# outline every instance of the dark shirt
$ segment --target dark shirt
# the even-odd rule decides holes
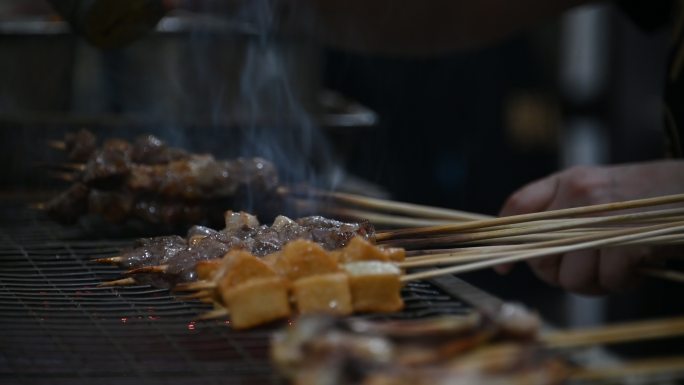
[[[672,36],[664,99],[664,111],[665,127],[668,141],[666,151],[669,156],[681,158],[684,154],[684,10],[684,0],[621,0],[620,5],[633,20],[641,27],[646,30],[653,30],[665,27],[671,28]]]

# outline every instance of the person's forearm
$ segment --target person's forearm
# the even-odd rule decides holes
[[[560,13],[571,6],[589,2],[588,0],[480,0],[474,1],[452,0],[433,0],[404,2],[393,0],[291,0],[294,24],[303,25],[313,21],[314,32],[327,43],[348,50],[398,54],[431,54],[474,47],[502,38],[509,34],[543,19]]]

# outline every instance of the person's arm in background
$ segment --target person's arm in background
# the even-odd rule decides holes
[[[553,174],[543,179],[531,183],[512,194],[503,207],[501,215],[510,215],[657,196],[684,192],[684,161],[671,160],[644,163],[598,167],[577,167]],[[600,294],[612,291],[618,291],[634,285],[638,280],[637,271],[639,266],[649,261],[664,257],[681,256],[684,248],[680,247],[665,248],[639,247],[637,246],[578,252],[536,260],[529,263],[536,275],[546,282],[582,294]],[[495,268],[499,273],[507,273],[513,265],[505,265]]]

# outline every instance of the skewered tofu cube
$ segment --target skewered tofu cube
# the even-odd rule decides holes
[[[394,262],[400,262],[404,261],[406,257],[406,253],[405,249],[396,247],[382,247],[381,249],[383,253],[384,254],[388,257],[389,261]]]
[[[217,297],[219,297],[229,310],[235,328],[250,327],[289,315],[289,307],[286,281],[281,277],[266,263],[257,257],[243,250],[237,250],[227,253],[221,261],[221,264],[213,274],[219,276]],[[255,301],[252,305],[249,301]]]
[[[295,281],[302,278],[316,275],[334,273],[340,270],[337,260],[316,243],[305,240],[296,240],[285,245],[277,257],[273,261],[273,268],[281,275],[287,277],[290,281]]]
[[[276,272],[271,266],[261,259],[244,250],[235,250],[226,254],[222,261],[222,266],[218,268],[221,270],[219,286],[220,290],[224,291],[241,284],[257,278],[265,278],[278,276]]]
[[[229,310],[232,326],[235,329],[245,329],[261,325],[279,319],[287,317],[291,314],[288,293],[288,286],[287,281],[280,277],[276,277],[254,279],[240,284],[221,293],[225,304]]]
[[[213,259],[211,260],[206,260],[197,262],[195,269],[197,276],[198,280],[212,280],[215,274],[218,270],[222,263],[222,259]]]
[[[293,294],[298,309],[301,314],[320,313],[339,315],[347,315],[352,313],[353,309],[348,274],[341,273],[326,274],[316,275],[299,279],[293,283]]]
[[[402,309],[404,304],[401,295],[400,269],[391,263],[375,261],[360,261],[345,264],[344,267],[349,276],[353,307],[354,311],[369,312],[393,312]]]
[[[357,261],[366,261],[370,260],[381,261],[388,261],[389,259],[387,255],[381,249],[360,237],[355,237],[350,240],[348,244],[337,253],[337,257],[340,263],[347,263]]]
[[[331,252],[338,260],[341,263],[347,263],[357,261],[366,261],[370,260],[392,262],[402,262],[405,258],[405,250],[402,248],[397,248],[377,246],[365,239],[357,236],[351,239],[347,245],[342,249]]]

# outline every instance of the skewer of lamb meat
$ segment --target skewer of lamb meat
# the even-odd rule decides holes
[[[257,256],[264,256],[280,250],[287,243],[297,239],[310,240],[328,250],[338,249],[346,245],[353,237],[358,236],[364,239],[372,239],[375,230],[368,222],[354,223],[347,223],[320,217],[307,217],[294,220],[279,215],[271,226],[261,225],[255,216],[242,212],[226,211],[225,216],[225,229],[215,230],[202,226],[194,226],[188,232],[186,238],[175,236],[156,237],[139,240],[135,247],[119,256],[95,260],[104,263],[114,263],[129,269],[129,274],[143,281],[139,276],[143,274],[160,273],[166,277],[170,285],[180,282],[189,282],[196,279],[195,266],[198,262],[220,258],[228,251],[234,249],[246,250]]]

